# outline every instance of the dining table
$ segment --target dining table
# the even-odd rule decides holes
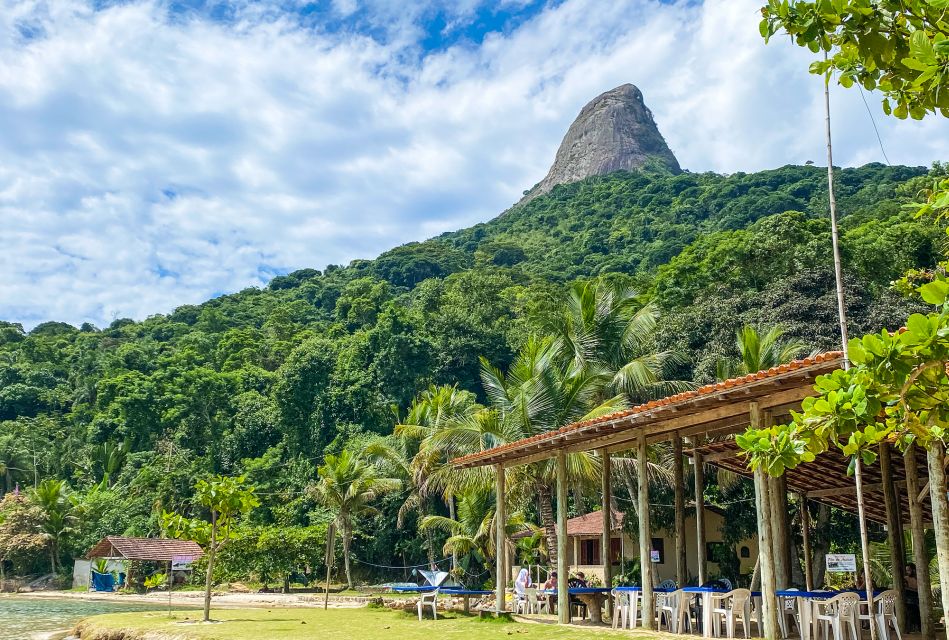
[[[436,587],[431,585],[419,585],[415,586],[405,585],[400,585],[391,587],[392,592],[407,593],[429,593],[438,589],[440,595],[445,595],[451,597],[460,597],[463,601],[463,609],[464,613],[470,613],[470,602],[472,598],[481,598],[491,595],[495,592],[490,590],[469,589],[459,586]]]
[[[775,595],[781,598],[796,598],[799,621],[801,640],[810,640],[818,636],[816,613],[817,603],[834,597],[842,593],[855,593],[865,602],[868,594],[866,590],[851,589],[847,590],[812,591],[789,589],[776,591]],[[874,597],[883,591],[874,589]]]

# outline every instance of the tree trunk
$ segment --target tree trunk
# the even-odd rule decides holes
[[[912,545],[913,557],[916,568],[918,603],[920,615],[920,632],[925,640],[932,640],[935,636],[932,620],[932,592],[929,573],[930,557],[925,540],[924,520],[921,503],[918,497],[920,492],[918,468],[916,457],[916,451],[917,445],[911,444],[904,455],[904,463],[906,482],[906,491],[909,503],[912,535]]]
[[[873,584],[870,565],[869,545],[865,512],[865,506],[863,494],[862,467],[862,460],[859,452],[854,458],[854,475],[857,492],[858,519],[859,523],[861,540],[861,547],[866,594],[867,611],[873,611]],[[877,640],[877,625],[870,623],[870,640]]]
[[[343,541],[344,563],[348,589],[353,589],[353,583],[351,575],[350,558],[350,547],[352,536],[352,530],[348,523],[343,528]]]
[[[934,439],[927,448],[927,459],[929,471],[930,490],[933,518],[933,525],[936,541],[937,556],[939,568],[940,585],[943,613],[944,618],[949,622],[949,502],[947,502],[947,488],[944,461],[944,447],[940,441]],[[949,636],[949,624],[946,625],[947,636]]]
[[[56,574],[57,572],[57,547],[55,538],[51,539],[50,548],[51,573]]]
[[[541,519],[544,532],[548,555],[548,560],[556,558],[557,550],[556,522],[553,514],[552,499],[552,492],[550,486],[543,481],[539,481],[535,484],[537,492]]]
[[[217,549],[217,514],[213,509],[211,512],[211,520],[212,524],[211,531],[211,541],[209,546],[208,563],[206,574],[206,579],[204,605],[204,622],[210,621],[210,612],[214,562]]]
[[[813,555],[811,562],[814,588],[819,588],[823,587],[824,583],[826,567],[825,559],[829,549],[828,529],[830,524],[831,512],[829,505],[823,503],[819,503],[817,517],[814,530],[816,540],[813,549]]]

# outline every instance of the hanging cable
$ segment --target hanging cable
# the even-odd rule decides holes
[[[389,569],[411,569],[428,568],[433,564],[437,566],[451,559],[449,556],[433,563],[426,563],[417,565],[401,566],[380,565],[361,560],[350,554],[350,559],[355,562],[361,564],[378,568]]]
[[[857,86],[871,122],[879,144],[882,154],[887,165],[892,166],[885,151],[881,136],[877,127],[877,125],[870,109],[863,90],[861,86],[857,82]]]

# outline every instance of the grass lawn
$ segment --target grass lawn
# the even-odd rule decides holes
[[[162,612],[110,614],[91,618],[82,623],[82,640],[132,640],[158,638],[200,640],[414,640],[450,639],[479,640],[510,637],[541,640],[569,639],[574,640],[591,640],[628,637],[644,640],[665,635],[638,631],[617,632],[607,629],[589,629],[576,626],[561,627],[551,624],[537,624],[489,620],[483,621],[476,617],[449,613],[435,621],[429,619],[419,622],[416,616],[404,612],[369,608],[347,609],[236,609],[212,611],[212,617],[221,622],[212,624],[188,624],[201,616],[200,612],[175,612],[172,619]]]

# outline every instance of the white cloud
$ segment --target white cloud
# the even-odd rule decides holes
[[[627,81],[638,84],[681,165],[691,170],[750,171],[823,158],[821,81],[807,74],[808,54],[783,41],[765,46],[757,34],[757,0],[709,0],[704,4],[684,2],[566,0],[506,34],[491,34],[478,46],[466,41],[429,55],[420,53],[421,20],[436,4],[377,3],[333,2],[334,16],[362,15],[375,25],[387,25],[386,37],[376,40],[353,29],[332,31],[304,27],[265,4],[247,3],[226,26],[197,16],[171,19],[162,4],[123,4],[96,13],[81,1],[0,0],[0,289],[0,318],[32,324],[49,319],[105,324],[115,317],[141,317],[267,281],[272,272],[371,257],[393,245],[488,219],[504,209],[544,175],[565,130],[583,104],[597,94]],[[923,164],[946,157],[949,126],[940,120],[901,123],[881,116],[877,96],[868,96],[892,163]],[[847,165],[882,159],[866,110],[857,91],[834,90],[836,163]],[[462,25],[475,7],[467,1],[446,18],[447,30]]]

